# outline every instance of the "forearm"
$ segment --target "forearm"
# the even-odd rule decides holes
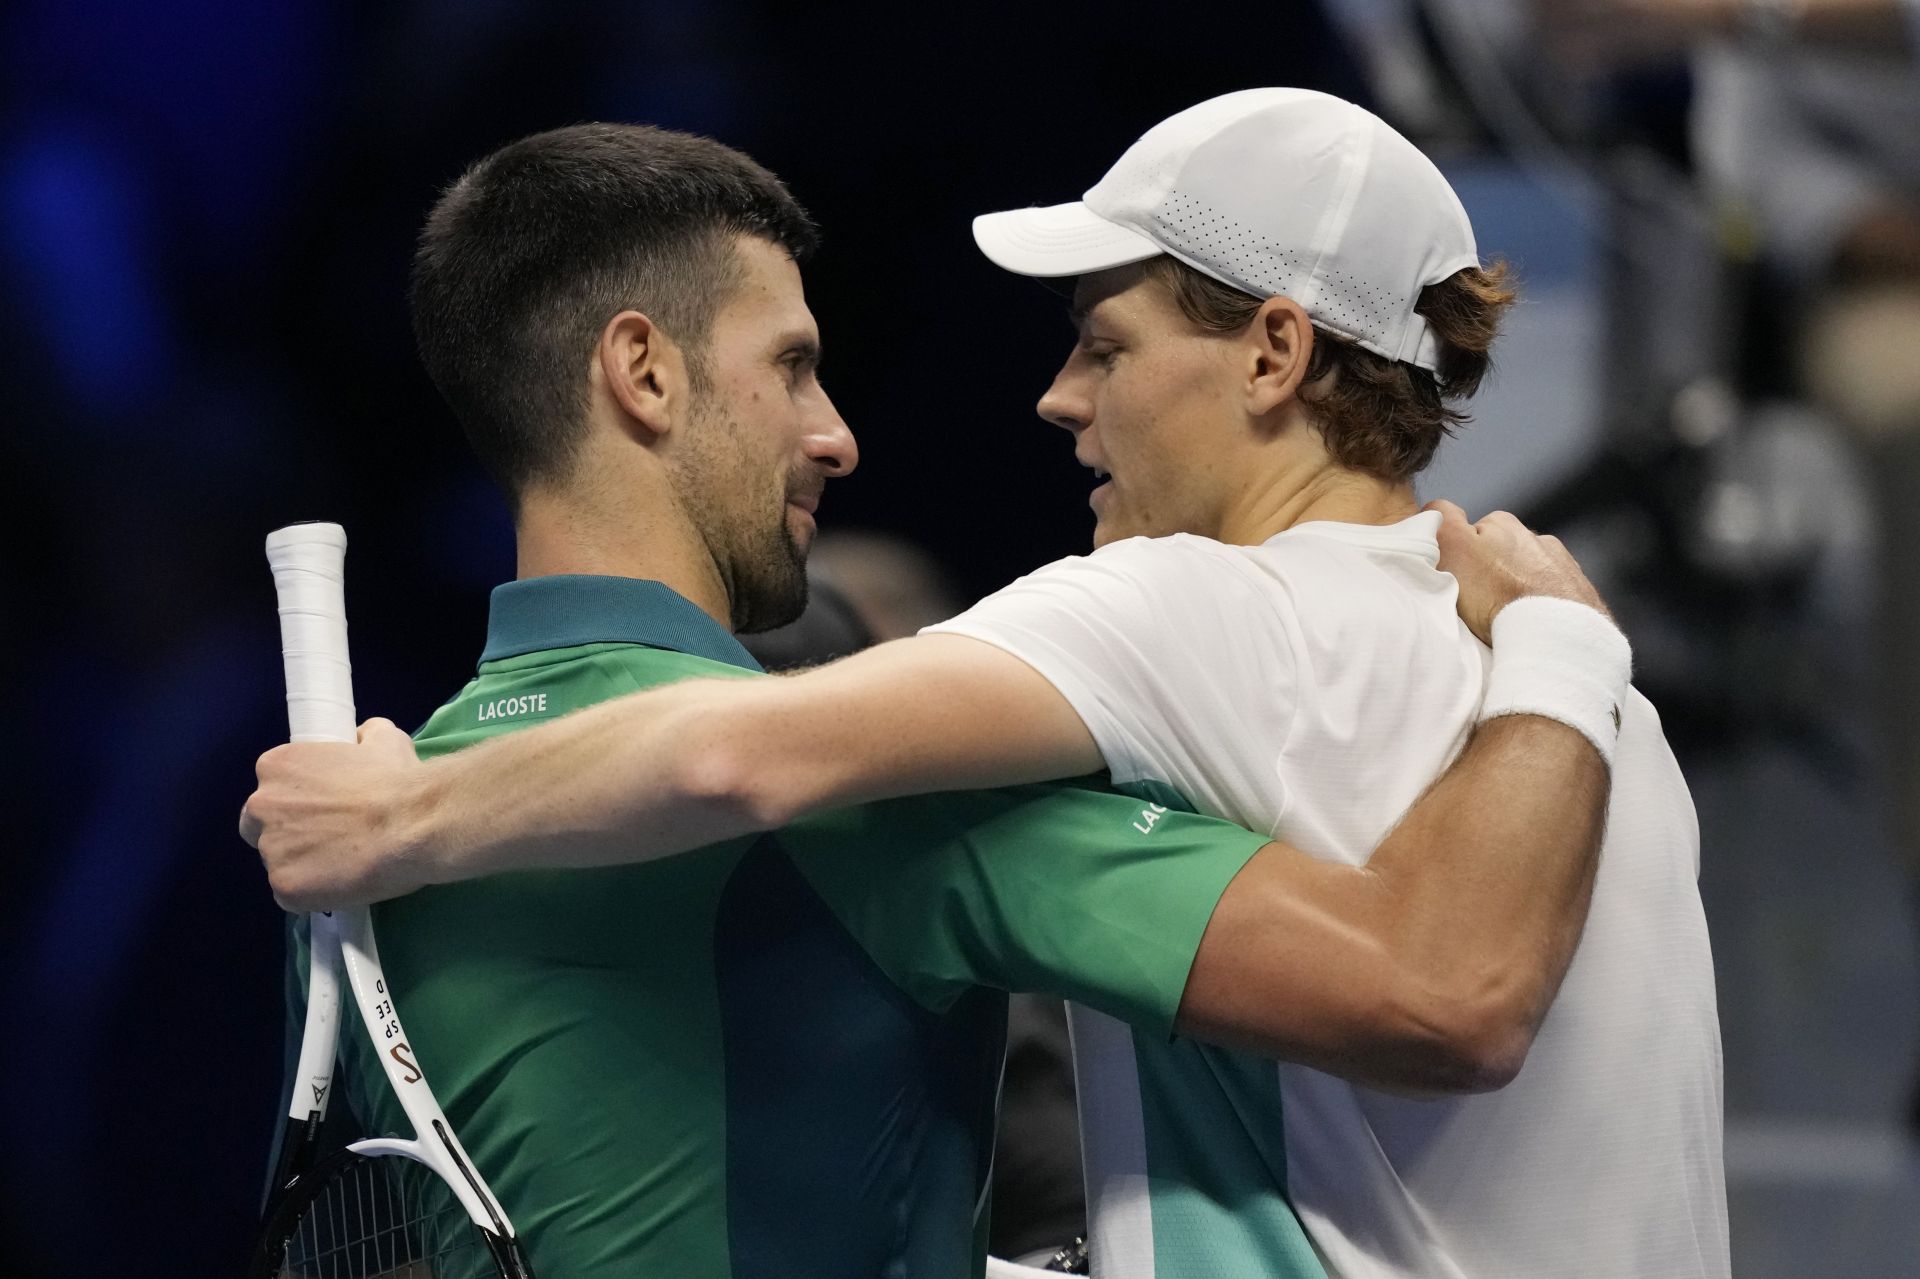
[[[1519,1064],[1573,957],[1588,908],[1605,822],[1609,771],[1590,741],[1566,725],[1531,716],[1510,716],[1480,725],[1462,757],[1376,852],[1366,869],[1381,890],[1376,925],[1394,990],[1412,1025],[1439,1024],[1497,1077]]]
[[[1236,878],[1214,911],[1190,974],[1179,1022],[1181,1033],[1302,1063],[1370,1086],[1422,1093],[1481,1091],[1503,1085],[1516,1072],[1577,942],[1597,855],[1607,772],[1592,744],[1574,730],[1544,718],[1508,717],[1484,725],[1449,772],[1415,805],[1365,867],[1321,861],[1281,844],[1268,845]]]
[[[1597,864],[1610,785],[1609,759],[1617,744],[1631,663],[1627,640],[1598,612],[1564,599],[1529,599],[1512,603],[1491,623],[1495,657],[1482,702],[1482,722],[1455,764],[1376,851],[1367,868],[1385,889],[1393,973],[1410,1002],[1431,1002],[1440,1021],[1461,1028],[1476,1057],[1516,1069],[1570,962],[1585,915]]]
[[[505,870],[580,868],[649,860],[774,826],[783,818],[768,805],[768,795],[740,783],[745,763],[733,747],[736,736],[753,731],[749,716],[736,714],[749,684],[701,679],[624,697],[436,759],[418,770],[404,799],[401,842],[418,861],[423,882],[447,882]]]
[[[1079,717],[1051,685],[1019,660],[969,638],[934,636],[897,641],[802,675],[772,679],[690,681],[627,696],[472,748],[426,766],[409,802],[412,845],[427,883],[512,869],[584,867],[649,860],[752,832],[773,829],[813,812],[903,795],[1014,784],[1084,775],[1101,767],[1100,756]]]

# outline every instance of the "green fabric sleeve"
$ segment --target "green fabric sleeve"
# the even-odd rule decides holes
[[[1170,1034],[1201,937],[1222,892],[1267,838],[1220,821],[1083,785],[1050,785],[914,797],[821,816],[791,826],[777,836],[807,879],[887,976],[925,1006],[941,1012],[970,985],[1049,993],[1073,999],[1160,1034]]]

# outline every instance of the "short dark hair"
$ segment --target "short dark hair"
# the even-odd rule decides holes
[[[462,423],[474,450],[516,506],[529,482],[564,479],[584,438],[588,359],[608,319],[629,307],[645,313],[687,351],[697,387],[706,383],[705,346],[714,317],[737,283],[739,266],[732,240],[742,234],[764,238],[801,261],[818,245],[818,228],[777,177],[745,155],[708,138],[647,126],[592,122],[548,131],[511,143],[475,163],[445,191],[426,220],[414,260],[410,300],[415,339],[430,377]]]
[[[1497,261],[1485,267],[1469,267],[1423,289],[1414,310],[1426,319],[1439,344],[1438,373],[1386,358],[1317,326],[1302,397],[1336,462],[1395,483],[1409,480],[1429,464],[1440,442],[1470,416],[1456,404],[1472,396],[1492,369],[1490,352],[1502,318],[1518,295],[1508,264]],[[1251,320],[1264,301],[1219,282],[1169,256],[1150,260],[1147,273],[1167,287],[1184,316],[1199,327],[1217,333],[1237,332]]]

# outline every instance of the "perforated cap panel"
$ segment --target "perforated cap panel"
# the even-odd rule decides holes
[[[1438,351],[1415,308],[1421,289],[1479,261],[1464,207],[1428,158],[1376,116],[1336,97],[1300,89],[1255,89],[1211,99],[1161,122],[1139,139],[1077,205],[990,215],[976,221],[976,238],[991,258],[1010,269],[1036,275],[1076,274],[1140,259],[1146,242],[1233,287],[1258,297],[1285,295],[1299,302],[1317,323],[1387,357],[1433,367]],[[1087,250],[1091,231],[1103,226],[1133,235],[1115,236],[1112,250]]]

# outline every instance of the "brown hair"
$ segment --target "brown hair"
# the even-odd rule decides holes
[[[1503,315],[1518,296],[1507,263],[1498,261],[1486,267],[1470,267],[1423,289],[1414,310],[1427,320],[1439,344],[1437,375],[1410,363],[1392,361],[1318,326],[1302,395],[1333,457],[1342,465],[1394,482],[1408,480],[1428,465],[1441,440],[1470,417],[1451,403],[1473,396],[1491,369],[1490,349]],[[1147,274],[1163,282],[1186,318],[1207,331],[1226,334],[1245,328],[1264,301],[1204,275],[1171,256],[1162,256],[1147,263]]]
[[[817,245],[819,231],[777,177],[746,156],[711,139],[647,126],[590,122],[536,134],[503,147],[474,164],[442,195],[429,216],[416,252],[410,297],[413,325],[424,366],[460,420],[478,457],[516,505],[528,484],[565,478],[584,440],[589,355],[609,318],[626,308],[642,309],[685,349],[696,390],[704,382],[706,343],[712,321],[738,281],[734,236],[758,236],[802,260]]]

